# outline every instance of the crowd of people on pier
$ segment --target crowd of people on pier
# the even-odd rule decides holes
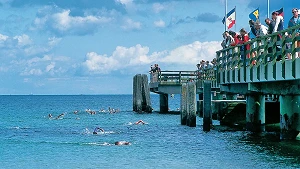
[[[217,62],[215,57],[212,61],[208,61],[202,60],[196,65],[197,69],[195,73],[196,74],[198,79],[213,77],[215,72],[211,71],[207,71],[210,70],[216,70],[216,66]]]
[[[223,34],[223,40],[221,45],[224,49],[233,46],[240,45],[240,51],[250,50],[250,44],[244,44],[253,39],[284,30],[284,22],[283,18],[278,11],[274,11],[271,18],[265,18],[265,24],[267,25],[262,24],[259,20],[255,21],[253,20],[249,20],[249,27],[250,31],[248,33],[244,27],[239,32],[229,31],[225,31]],[[288,28],[298,25],[300,25],[300,15],[297,8],[292,9],[293,16],[288,22]],[[242,53],[240,57],[242,59],[253,57],[255,57],[259,54],[265,52],[264,49],[260,49],[257,54],[257,51],[251,53],[246,56]],[[281,46],[277,43],[276,47],[276,51],[281,51],[282,48],[289,49],[291,48],[291,42],[285,44],[285,46]],[[280,56],[282,55],[277,56],[276,60],[279,61],[284,57],[287,59],[291,59],[291,54],[286,52],[286,56]],[[258,41],[251,44],[253,48],[254,47],[262,45],[269,42]],[[292,32],[287,31],[284,36],[291,38]],[[279,42],[282,40],[282,36],[278,34],[277,38],[277,42]],[[300,36],[300,29],[296,29],[296,36]],[[296,41],[296,47],[300,47],[300,41]],[[273,49],[269,47],[267,52],[272,53]],[[229,50],[229,54],[232,54],[232,50]],[[300,52],[298,52],[297,56],[300,57]],[[251,63],[255,65],[255,61]]]
[[[154,66],[152,65],[151,64],[149,73],[157,73],[161,71],[160,66],[159,68],[158,64],[154,64]]]

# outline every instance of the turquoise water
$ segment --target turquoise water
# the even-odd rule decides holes
[[[88,95],[66,96],[40,96],[30,95],[28,96],[0,96],[0,108],[1,112],[0,131],[0,168],[8,169],[45,168],[57,169],[76,168],[84,169],[93,168],[123,168],[127,169],[146,168],[160,169],[165,168],[178,169],[193,168],[296,168],[300,167],[300,141],[288,141],[280,142],[276,134],[268,133],[259,136],[243,131],[235,131],[213,130],[207,133],[202,131],[202,119],[197,117],[197,127],[193,128],[180,125],[180,115],[162,115],[157,113],[147,114],[137,114],[132,111],[132,95]],[[169,99],[171,111],[179,107],[179,97]],[[154,110],[158,110],[158,95],[151,95],[152,103]],[[121,111],[116,113],[101,113],[97,111],[103,109],[108,110],[108,106]],[[103,128],[106,132],[95,135],[91,134],[96,126]],[[132,145],[115,146],[114,141],[129,141]],[[134,125],[133,123],[141,119],[148,124],[142,125]],[[85,112],[87,108],[98,112],[93,115]],[[65,113],[63,118],[55,119],[60,113]],[[50,113],[55,117],[51,119],[47,118]],[[74,115],[75,110],[80,112]],[[219,124],[215,120],[213,124]]]

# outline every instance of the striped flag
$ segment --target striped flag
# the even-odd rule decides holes
[[[228,29],[232,28],[233,26],[236,22],[236,8],[232,9],[226,16],[226,20],[225,17],[224,17],[222,21],[223,23],[224,25],[226,21],[226,25]]]

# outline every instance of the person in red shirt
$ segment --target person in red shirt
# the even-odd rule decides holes
[[[242,43],[245,43],[249,41],[250,39],[247,32],[243,27],[240,31],[240,35],[242,36]],[[246,44],[245,46],[244,44],[244,49],[245,51],[250,50],[250,44]],[[247,56],[247,58],[250,58],[250,53],[248,53]],[[255,64],[254,62],[253,64]]]
[[[229,45],[234,46],[238,45],[240,40],[238,38],[238,34],[236,32],[230,31],[229,30],[229,34],[233,37],[234,41]]]

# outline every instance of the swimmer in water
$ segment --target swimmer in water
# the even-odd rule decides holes
[[[138,121],[133,124],[139,125],[137,124],[145,124],[145,122],[141,120]]]
[[[63,113],[59,115],[55,118],[58,119],[64,116],[64,113]]]
[[[126,141],[119,141],[115,142],[115,145],[131,145],[131,143]]]
[[[53,117],[52,114],[48,114],[48,117],[49,119]]]
[[[98,127],[96,127],[93,132],[93,134],[98,134],[99,131],[104,132],[104,130],[102,128]]]

